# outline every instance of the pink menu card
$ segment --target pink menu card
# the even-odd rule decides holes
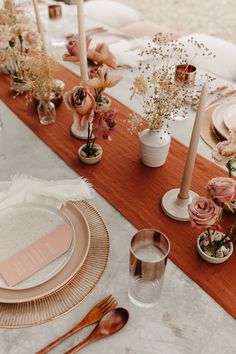
[[[1,275],[9,286],[14,286],[27,278],[38,271],[63,254],[68,250],[71,244],[72,240],[72,230],[70,224],[63,224],[58,227],[41,238],[28,246],[14,255],[0,262],[0,273]]]

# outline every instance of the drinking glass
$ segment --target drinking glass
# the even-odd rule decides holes
[[[131,241],[130,250],[129,279],[129,284],[128,295],[131,301],[135,304],[142,307],[152,307],[156,305],[161,291],[168,256],[170,249],[170,243],[167,237],[160,231],[152,229],[144,229],[137,232],[133,237]]]
[[[181,64],[176,66],[175,75],[175,81],[181,83],[179,84],[187,86],[190,88],[194,86],[196,77],[196,67],[192,65],[188,64]],[[186,119],[187,118],[177,114],[173,117],[174,122],[175,121],[181,121]]]
[[[195,84],[196,74],[196,67],[192,65],[188,64],[181,64],[176,67],[175,76],[175,80],[181,83],[189,86],[193,86]]]

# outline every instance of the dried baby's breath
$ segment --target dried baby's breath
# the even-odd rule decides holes
[[[54,91],[56,94],[55,89],[55,81],[58,70],[58,64],[54,58],[49,56],[48,56],[43,52],[36,57],[30,59],[25,62],[25,70],[27,74],[27,80],[30,86],[30,92],[31,96],[32,96],[38,100],[44,100],[49,98]]]
[[[20,6],[15,6],[17,5],[11,4],[13,5],[7,8],[1,8],[0,11],[0,25],[8,25],[13,26],[17,24],[25,24],[29,22],[30,21],[29,17],[26,16],[25,13],[24,9]]]
[[[134,79],[131,89],[131,100],[135,97],[140,101],[143,109],[143,117],[148,124],[149,128],[153,130],[160,129],[164,127],[168,127],[168,121],[180,112],[183,117],[187,114],[186,102],[188,102],[194,97],[200,95],[200,91],[181,82],[175,80],[175,70],[177,65],[182,64],[189,64],[196,55],[212,56],[212,54],[202,43],[198,43],[191,37],[189,42],[193,48],[193,56],[190,58],[184,44],[168,36],[158,33],[154,38],[152,43],[148,43],[148,48],[140,53],[142,60],[137,68],[138,74]],[[129,130],[133,131],[143,123],[143,120],[133,113],[129,122],[130,126]],[[208,80],[213,80],[210,76]]]

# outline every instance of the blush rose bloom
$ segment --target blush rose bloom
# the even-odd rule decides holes
[[[88,49],[87,54],[88,59],[94,63],[96,65],[105,64],[114,69],[118,68],[117,67],[116,60],[114,56],[110,51],[108,45],[104,43],[98,43],[95,49]]]
[[[216,177],[214,178],[208,182],[207,186],[207,190],[209,195],[215,202],[222,203],[227,203],[235,199],[236,186],[236,182],[231,178],[223,177]]]
[[[78,87],[74,87],[71,91],[64,92],[63,99],[65,104],[68,109],[76,113],[76,118],[78,119],[78,123],[80,128],[83,128],[85,120],[90,120],[90,117],[94,110],[96,106],[96,104],[93,96],[88,89],[85,88],[80,86],[76,86]]]
[[[66,61],[74,62],[78,62],[80,61],[79,54],[79,40],[78,35],[75,35],[70,38],[66,47],[68,52],[64,54],[63,59]],[[92,39],[88,36],[86,36],[86,48],[88,52],[88,50]]]
[[[204,230],[209,227],[214,228],[220,228],[217,224],[220,218],[222,210],[222,208],[214,203],[212,200],[205,197],[197,197],[192,200],[191,204],[188,205],[188,210],[192,227],[200,230]]]

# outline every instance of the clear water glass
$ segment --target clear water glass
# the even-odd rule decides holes
[[[133,237],[131,241],[130,250],[129,279],[128,295],[131,301],[136,305],[143,307],[154,307],[158,302],[159,295],[160,295],[169,252],[170,252],[170,243],[168,239],[164,234],[157,230],[149,229],[144,229],[137,232]]]

